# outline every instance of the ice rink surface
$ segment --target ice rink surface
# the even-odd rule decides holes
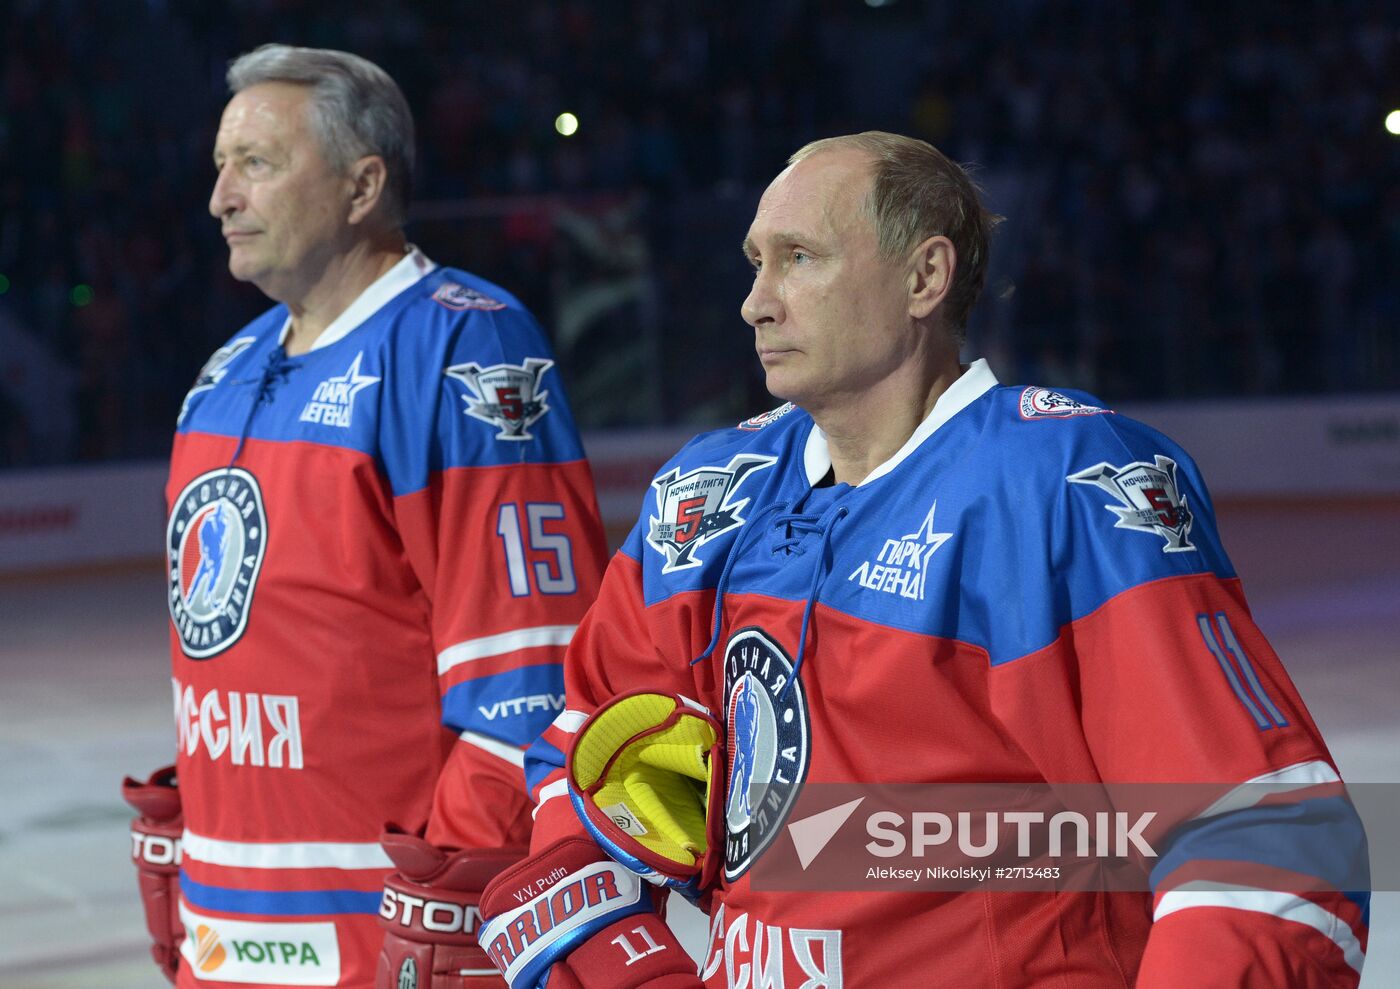
[[[159,570],[148,567],[87,575],[0,581],[0,842],[0,989],[154,989],[166,985],[151,966],[128,857],[127,810],[117,794],[121,775],[144,773],[170,760],[173,745],[163,584]],[[1257,619],[1296,680],[1348,782],[1400,782],[1400,505],[1373,503],[1361,507],[1220,505],[1221,529]],[[1362,985],[1366,989],[1400,986],[1400,893],[1384,892],[1374,898],[1369,956]],[[1369,820],[1372,846],[1398,841],[1396,822]],[[686,923],[694,944],[704,940],[698,913]]]

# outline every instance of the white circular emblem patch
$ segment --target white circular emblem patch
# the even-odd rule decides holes
[[[802,684],[792,681],[792,664],[783,651],[761,629],[747,628],[731,637],[725,653],[725,697],[730,756],[725,814],[726,836],[724,875],[730,882],[742,875],[774,840],[787,818],[806,775],[810,745],[809,719]]]
[[[1020,395],[1020,413],[1023,419],[1050,418],[1067,418],[1075,416],[1103,414],[1110,411],[1100,407],[1083,404],[1061,393],[1046,388],[1026,387]]]
[[[185,654],[194,659],[207,659],[230,647],[244,633],[266,544],[267,521],[259,486],[254,475],[240,468],[223,468],[198,476],[185,487],[173,505],[167,526],[168,600],[170,614]]]

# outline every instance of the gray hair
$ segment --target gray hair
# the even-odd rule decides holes
[[[790,165],[823,151],[852,147],[870,154],[874,160],[873,182],[866,206],[873,218],[882,257],[888,260],[897,259],[931,236],[946,235],[954,246],[957,260],[953,283],[945,300],[944,323],[955,332],[960,342],[965,336],[968,317],[985,283],[990,231],[1002,218],[991,213],[982,205],[978,188],[965,169],[925,141],[876,130],[823,139],[806,144],[789,158]]]
[[[330,166],[344,172],[356,160],[367,155],[380,155],[385,161],[387,174],[383,205],[387,218],[400,227],[405,220],[415,155],[414,126],[408,103],[394,80],[378,66],[364,58],[343,51],[298,47],[269,43],[231,61],[225,78],[232,94],[261,83],[281,82],[305,85],[311,89],[311,123]]]

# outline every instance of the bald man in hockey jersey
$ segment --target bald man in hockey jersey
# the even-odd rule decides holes
[[[408,107],[396,84],[377,66],[347,53],[267,45],[234,61],[213,155],[216,178],[209,206],[229,246],[229,270],[279,303],[233,336],[204,366],[181,409],[169,474],[167,549],[177,748],[175,768],[125,788],[141,812],[132,832],[156,962],[180,987],[501,985],[473,939],[479,893],[492,874],[524,853],[532,818],[522,771],[524,749],[563,708],[562,653],[601,580],[603,544],[590,474],[545,336],[531,315],[506,291],[466,272],[440,267],[403,239],[414,139]]]
[[[1327,750],[1295,689],[1252,619],[1218,535],[1204,483],[1188,454],[1166,437],[1083,396],[999,383],[986,361],[958,362],[966,320],[983,284],[991,219],[964,171],[924,142],[875,132],[819,141],[800,150],[764,193],[743,245],[755,278],[742,306],[770,392],[789,403],[736,426],[698,436],[664,466],[566,656],[567,708],[532,750],[526,773],[539,804],[530,858],[486,889],[481,943],[515,987],[757,987],[1309,987],[1358,985],[1367,937],[1366,840]],[[823,784],[965,784],[980,781],[1028,790],[1037,785],[1199,784],[1219,798],[1161,813],[1160,863],[1134,892],[1102,889],[790,891],[754,880],[764,858],[793,853],[786,827],[802,790]],[[710,910],[710,946],[697,972],[652,908],[666,888],[682,890]],[[1256,889],[1206,882],[1234,867],[1275,880]],[[760,700],[741,719],[733,712],[740,697]],[[681,523],[704,535],[679,543]],[[752,816],[731,812],[752,794]]]

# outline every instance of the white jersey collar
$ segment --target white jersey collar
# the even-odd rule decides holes
[[[860,484],[867,484],[889,473],[909,456],[941,426],[986,392],[999,383],[985,359],[978,359],[969,365],[968,369],[960,375],[938,399],[930,412],[900,449],[889,459],[877,467]],[[832,467],[827,438],[822,430],[815,424],[808,437],[804,453],[804,465],[809,484],[816,485]]]
[[[392,299],[434,271],[438,266],[428,258],[414,245],[408,245],[404,258],[368,286],[318,337],[309,349],[313,351],[336,343],[357,328]],[[291,330],[291,317],[288,316],[279,335],[279,344],[285,345]]]

